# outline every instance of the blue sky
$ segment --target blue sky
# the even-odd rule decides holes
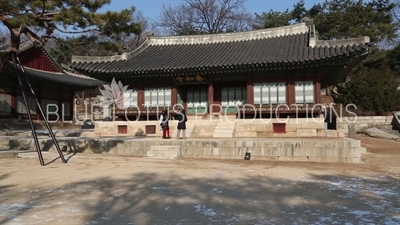
[[[136,7],[136,9],[141,11],[145,17],[155,20],[159,17],[161,8],[163,4],[168,5],[177,5],[183,2],[182,0],[131,0],[133,1],[125,0],[112,0],[110,5],[103,7],[102,10],[109,10],[116,11],[132,6],[132,5]],[[272,10],[278,11],[282,11],[288,8],[292,9],[293,5],[299,1],[297,0],[247,0],[246,5],[247,10],[251,13],[260,13]],[[305,3],[306,8],[309,8],[316,3],[321,3],[325,1],[321,0],[311,0],[313,1],[306,0]]]
[[[172,6],[177,5],[183,2],[182,0],[111,0],[111,4],[105,6],[99,11],[104,11],[109,10],[114,11],[118,11],[122,9],[128,8],[131,6],[135,6],[137,10],[141,11],[145,17],[150,19],[156,21],[160,14],[161,9],[163,4]],[[259,13],[270,11],[271,9],[275,11],[282,11],[288,8],[292,9],[294,4],[300,0],[247,0],[245,5],[249,13]],[[325,0],[305,0],[305,6],[307,9],[317,3],[321,3]],[[0,30],[6,31],[4,25],[0,22]]]

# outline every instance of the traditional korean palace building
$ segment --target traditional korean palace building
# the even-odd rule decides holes
[[[47,114],[47,105],[51,105],[49,108],[49,120],[56,120],[58,115],[58,121],[73,121],[73,115],[74,97],[78,91],[96,88],[105,82],[84,75],[74,74],[66,71],[58,64],[54,60],[43,47],[36,47],[29,41],[22,44],[19,49],[18,56],[23,66],[32,86],[36,96],[45,114]],[[27,118],[27,113],[16,74],[15,66],[9,61],[0,76],[0,120],[10,122],[20,121]],[[32,116],[36,120],[43,120],[40,115],[33,97],[28,86],[25,81],[25,77],[21,76],[24,86]],[[19,69],[18,73],[23,73]]]
[[[120,120],[129,120],[137,123],[118,121],[112,128],[105,128],[110,126],[99,123],[99,133],[105,134],[122,133],[136,133],[140,127],[144,127],[147,122],[140,125],[140,121],[154,120],[154,125],[157,125],[156,116],[159,111],[165,109],[172,110],[174,105],[181,104],[186,111],[193,130],[189,130],[192,136],[201,137],[219,136],[224,137],[237,136],[265,136],[283,133],[287,135],[302,136],[301,133],[311,136],[324,135],[324,124],[312,125],[296,121],[296,126],[290,126],[298,118],[315,117],[319,118],[323,103],[321,89],[343,82],[350,70],[359,64],[371,50],[372,46],[369,42],[369,37],[340,40],[319,40],[315,25],[311,21],[283,27],[250,31],[237,33],[186,36],[156,37],[152,36],[136,50],[119,55],[104,57],[73,56],[70,66],[75,71],[109,83],[113,78],[125,85],[130,85],[124,95],[123,109],[116,109],[115,113]],[[213,121],[209,119],[221,117],[226,114],[234,124]],[[250,120],[259,126],[238,126]],[[146,127],[145,133],[158,133],[152,128]],[[262,125],[267,118],[272,118],[272,122]],[[289,118],[286,122],[279,122],[281,118]]]

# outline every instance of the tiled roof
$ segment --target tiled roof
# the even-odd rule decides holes
[[[31,68],[25,67],[23,68],[28,76],[29,77],[35,79],[46,80],[50,82],[60,83],[69,85],[85,87],[100,86],[100,85],[105,83],[105,82],[92,78],[85,76],[77,75],[79,76],[63,73],[57,73],[39,70]],[[14,69],[15,67],[11,64],[9,64],[6,69],[6,72],[9,74],[15,75],[15,71]],[[18,71],[22,72],[21,70]]]
[[[86,86],[90,87],[91,86],[98,86],[102,84],[107,83],[85,75],[71,73],[63,69],[59,64],[55,62],[54,58],[42,47],[41,48],[43,53],[49,60],[52,64],[56,66],[60,72],[52,72],[34,69],[35,68],[24,67],[26,74],[32,78],[48,80],[48,81],[65,84],[84,87]],[[17,53],[19,54],[26,51],[36,46],[30,41],[26,41],[20,45],[19,49]],[[14,67],[13,63],[9,62],[5,71],[6,72],[13,75],[15,74]],[[9,47],[5,46],[1,49],[5,49]]]
[[[107,74],[108,73],[135,74],[159,72],[169,72],[201,69],[259,65],[268,65],[280,63],[290,64],[332,59],[342,56],[362,54],[368,51],[369,43],[369,37],[334,41],[320,41],[316,35],[314,25],[309,26],[304,23],[277,28],[258,30],[238,33],[166,37],[151,37],[141,46],[132,52],[110,57],[95,57],[73,56],[70,67],[82,72]]]

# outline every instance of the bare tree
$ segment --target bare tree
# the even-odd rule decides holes
[[[171,34],[176,35],[201,34],[223,33],[230,32],[242,31],[251,29],[252,15],[246,11],[245,4],[246,0],[185,0],[184,3],[175,7],[163,5],[162,11],[160,17],[160,21],[159,25],[168,29],[169,29]]]

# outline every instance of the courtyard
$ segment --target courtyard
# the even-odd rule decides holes
[[[47,166],[40,167],[36,152],[22,153],[18,159],[0,159],[0,224],[10,225],[29,224],[114,224],[137,224],[141,225],[154,224],[400,224],[400,143],[358,135],[357,138],[367,150],[362,163],[322,163],[243,160],[181,159],[154,159],[143,157],[116,156],[105,154],[81,153],[66,153],[67,164],[62,163],[56,152],[42,152]]]

